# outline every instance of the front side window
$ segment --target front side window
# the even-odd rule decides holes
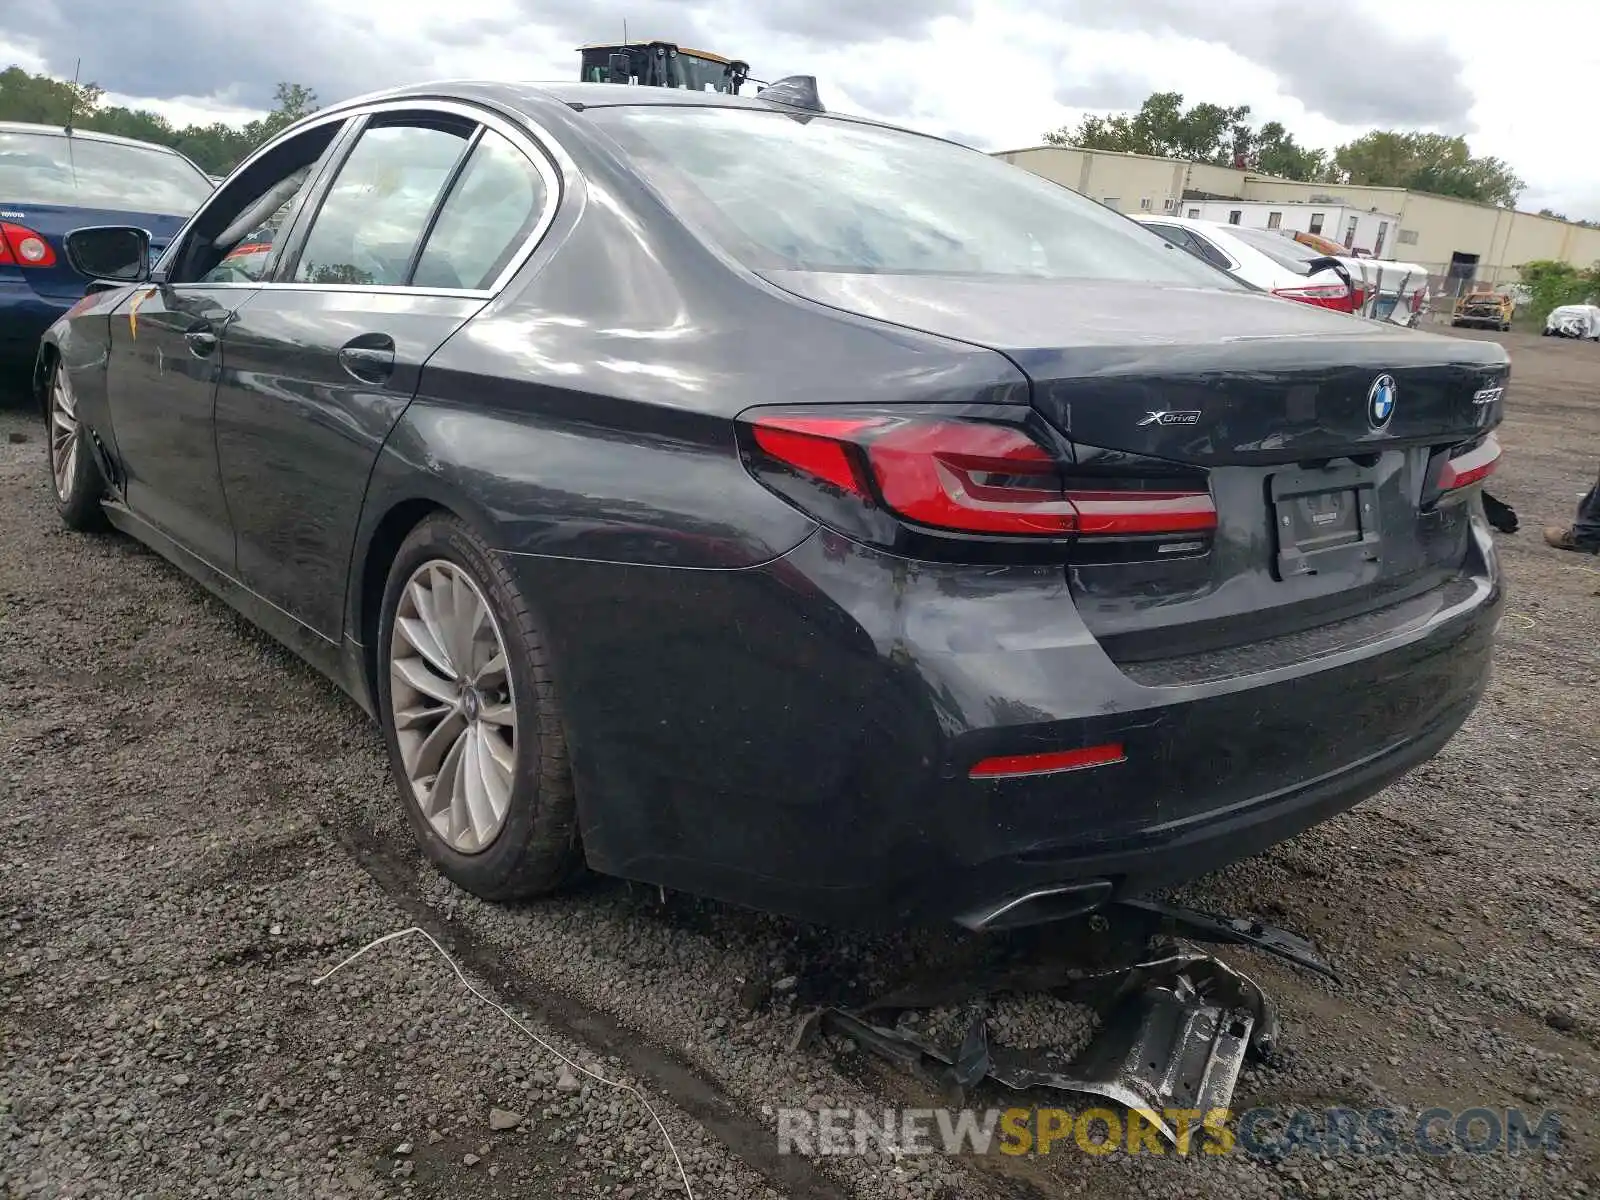
[[[212,193],[212,180],[180,155],[157,147],[100,140],[89,135],[24,131],[0,131],[0,199],[10,206],[55,205],[187,217]]]
[[[481,289],[489,287],[535,229],[543,214],[549,199],[543,178],[532,162],[505,137],[486,129],[441,209],[410,282],[416,287]]]
[[[297,170],[279,185],[279,189],[292,187],[286,199],[245,233],[240,241],[227,250],[220,261],[201,277],[203,283],[257,282],[266,276],[271,270],[290,216],[296,209],[309,185],[313,167],[309,165]]]
[[[1202,264],[1170,252],[1158,236],[1072,191],[982,153],[916,134],[830,117],[799,118],[780,112],[687,105],[592,108],[586,114],[622,144],[646,179],[683,215],[755,270],[768,270],[1151,281],[1205,287],[1230,286]]]
[[[471,128],[414,124],[386,124],[365,129],[329,188],[308,233],[293,276],[297,283],[403,286],[430,215],[467,143]]]

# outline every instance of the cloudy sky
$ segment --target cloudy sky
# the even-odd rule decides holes
[[[277,80],[308,84],[324,102],[397,83],[466,76],[530,80],[575,78],[578,44],[622,35],[664,38],[746,59],[760,79],[801,72],[817,75],[829,106],[899,121],[992,150],[1037,144],[1046,130],[1075,122],[1086,112],[1133,108],[1153,90],[1180,90],[1188,100],[1250,105],[1260,119],[1280,119],[1303,143],[1331,146],[1376,126],[1466,133],[1474,151],[1506,158],[1529,184],[1518,206],[1600,219],[1600,109],[1591,82],[1600,78],[1600,8],[1585,0],[967,0],[426,0],[8,0],[0,6],[0,62],[71,77],[75,61],[119,103],[155,109],[175,120],[245,120],[268,107]]]

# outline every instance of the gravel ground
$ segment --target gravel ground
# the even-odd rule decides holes
[[[1567,519],[1600,460],[1600,348],[1501,334],[1515,361],[1498,494],[1518,508],[1525,530],[1500,540],[1513,594],[1488,698],[1435,761],[1349,814],[1188,889],[1195,902],[1259,916],[1316,937],[1343,976],[1331,985],[1244,950],[1225,953],[1280,1002],[1285,1055],[1244,1073],[1235,1105],[1559,1108],[1566,1134],[1559,1153],[1470,1157],[1091,1157],[1074,1151],[1024,1159],[778,1156],[773,1134],[778,1106],[945,1104],[908,1077],[826,1043],[792,1049],[795,1021],[811,1005],[866,995],[909,969],[970,960],[972,945],[952,935],[880,940],[836,933],[602,879],[536,906],[489,906],[448,886],[411,850],[376,732],[351,703],[158,559],[121,538],[64,534],[48,511],[41,428],[19,411],[0,413],[0,675],[8,684],[0,753],[0,1196],[681,1196],[668,1143],[636,1096],[583,1079],[471,996],[420,938],[381,945],[319,987],[311,981],[375,937],[419,923],[435,933],[477,981],[570,1059],[642,1088],[684,1160],[697,1196],[850,1196],[870,1200],[1029,1196],[1600,1196],[1600,839],[1594,829],[1600,750],[1593,720],[1600,562],[1544,549],[1537,526]],[[1004,1000],[992,1015],[1016,1043],[1050,1030],[1081,1037],[1082,1014],[1041,995]],[[1015,1102],[1000,1089],[980,1089],[979,1108]]]

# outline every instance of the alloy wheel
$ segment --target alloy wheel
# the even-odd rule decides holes
[[[50,455],[52,472],[57,495],[64,504],[70,502],[76,474],[80,449],[79,424],[76,413],[76,402],[64,368],[58,365],[53,374],[50,395]]]
[[[505,639],[481,589],[462,567],[444,558],[424,562],[409,577],[399,598],[389,645],[391,719],[412,796],[437,835],[457,853],[472,854],[488,848],[503,827],[510,804],[516,761],[517,702],[508,666]]]

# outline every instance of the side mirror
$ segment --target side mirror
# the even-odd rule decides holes
[[[150,271],[150,234],[146,231],[136,227],[105,226],[82,228],[71,231],[64,240],[66,256],[71,266],[81,274],[94,279],[112,280],[118,283],[137,283],[148,279]]]
[[[632,77],[632,56],[626,53],[611,53],[608,59],[608,78],[611,83],[629,84]]]

